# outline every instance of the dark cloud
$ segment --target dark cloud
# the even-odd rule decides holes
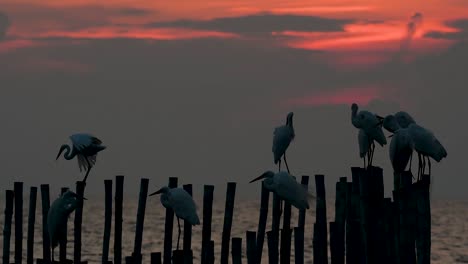
[[[458,32],[448,32],[432,31],[425,34],[425,37],[436,38],[446,39],[459,40],[468,40],[468,19],[459,19],[461,20],[456,20],[448,22],[446,24],[451,27],[455,28],[459,30]]]
[[[155,11],[151,10],[136,8],[123,8],[118,10],[117,10],[119,14],[127,16],[144,16],[157,13]]]
[[[407,28],[406,33],[402,40],[400,48],[400,52],[404,52],[408,50],[415,33],[422,23],[423,19],[423,15],[421,13],[417,12],[411,16],[409,21],[407,25]]]
[[[354,21],[350,19],[333,19],[311,16],[280,15],[268,14],[255,14],[257,15],[252,15],[236,17],[219,18],[208,20],[181,20],[165,22],[158,22],[147,24],[146,27],[175,27],[195,29],[206,30],[212,30],[243,34],[255,34],[270,33],[274,31],[283,31],[287,30],[298,31],[342,31],[344,25],[345,25]]]
[[[3,40],[7,33],[8,29],[10,25],[10,21],[7,15],[3,13],[0,12],[0,41]]]

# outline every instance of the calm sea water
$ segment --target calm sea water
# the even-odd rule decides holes
[[[451,263],[468,263],[468,202],[458,201],[432,201],[432,263],[446,264]],[[90,263],[100,263],[101,258],[104,221],[104,206],[102,201],[86,201],[84,209],[83,224],[82,258]],[[158,199],[149,199],[147,203],[142,251],[145,263],[149,263],[149,256],[151,252],[163,251],[164,227],[164,218],[165,212]],[[232,237],[243,237],[243,254],[245,254],[245,230],[256,231],[259,217],[259,202],[255,200],[236,201],[232,232]],[[124,204],[123,243],[123,256],[129,256],[133,250],[137,205],[137,200],[126,200]],[[219,200],[213,205],[212,238],[215,242],[216,261],[219,261],[221,239],[224,211],[224,201]],[[306,217],[305,252],[306,263],[312,263],[312,230],[315,214],[314,210],[308,210]],[[42,235],[40,207],[40,201],[37,207],[35,241],[35,258],[42,258],[42,248],[41,241]],[[193,238],[192,242],[195,260],[199,264],[201,244],[201,226],[195,226],[193,230]],[[69,237],[68,252],[71,259],[73,250],[73,215],[69,222]],[[330,222],[334,216],[333,200],[327,204],[327,216]],[[24,232],[24,252],[26,252],[27,204],[25,204]],[[297,210],[293,209],[293,215],[292,226],[297,225]],[[267,263],[266,243],[264,244],[263,262]],[[113,247],[112,232],[111,237],[110,259],[113,257],[112,245]],[[11,246],[14,250],[14,228],[13,227]],[[174,232],[174,239],[177,235],[177,225],[175,221]],[[0,224],[3,228],[4,216],[1,216]],[[198,212],[201,218],[202,209],[200,205]],[[294,250],[290,253],[294,259]],[[4,211],[3,202],[0,210]],[[269,217],[268,231],[271,223]],[[55,255],[58,259],[58,248]],[[176,246],[176,238],[173,244]],[[2,249],[3,239],[0,245]],[[199,205],[203,204],[198,200]],[[13,261],[13,252],[11,256]]]

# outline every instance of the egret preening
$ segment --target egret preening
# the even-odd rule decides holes
[[[397,121],[397,118],[393,115],[389,115],[384,119],[383,124],[384,128],[394,133],[390,144],[389,153],[391,162],[395,173],[398,174],[404,171],[409,163],[410,165],[409,170],[411,170],[411,159],[413,151],[413,143],[410,136],[408,128],[402,128]]]
[[[287,162],[286,157],[286,151],[289,146],[291,142],[295,137],[295,134],[293,126],[293,112],[290,112],[287,116],[286,123],[285,125],[275,128],[274,132],[273,141],[272,151],[274,155],[274,163],[278,165],[278,171],[282,170],[281,169],[281,158],[283,158],[287,169],[288,173],[290,172]]]
[[[368,162],[368,166],[372,165],[373,156],[375,148],[375,144],[374,141],[376,141],[382,146],[386,145],[387,143],[385,136],[382,130],[382,126],[383,118],[379,116],[368,111],[358,111],[358,104],[353,103],[351,108],[352,112],[351,119],[352,123],[356,128],[360,129],[360,133],[362,133],[361,130],[366,134],[364,135],[359,133],[358,138],[360,147],[360,153],[362,158],[364,158],[364,164],[365,162],[365,155],[362,155],[363,151],[361,151],[365,146],[366,144],[362,143],[361,145],[361,141],[365,139],[365,135],[367,136],[368,144],[367,142],[368,148],[367,154]]]
[[[309,209],[309,205],[308,200],[314,197],[308,193],[307,187],[297,182],[295,178],[288,173],[283,171],[276,173],[270,171],[266,171],[266,172],[249,182],[251,183],[263,179],[263,183],[266,189],[275,193],[283,200],[287,201],[292,205],[299,209]]]
[[[53,202],[48,212],[47,219],[48,230],[52,249],[52,262],[54,258],[54,248],[62,241],[66,241],[67,237],[66,228],[68,218],[71,213],[77,208],[79,200],[77,199],[84,199],[84,197],[80,197],[72,191],[68,190]]]
[[[407,113],[408,112],[401,111],[396,113],[394,115],[399,126],[399,127],[404,128],[408,128],[409,125],[415,123],[416,123],[412,116]]]
[[[97,153],[105,149],[106,147],[102,145],[102,141],[94,136],[87,134],[81,133],[69,136],[72,142],[72,147],[66,144],[62,145],[56,158],[57,160],[65,149],[64,157],[66,160],[70,160],[77,156],[78,164],[81,172],[82,170],[86,170],[86,174],[84,178],[83,182],[86,182],[86,180],[92,167],[95,165],[96,161]]]
[[[195,226],[200,224],[200,221],[196,211],[196,206],[194,201],[191,195],[183,189],[179,188],[174,188],[164,187],[148,196],[152,196],[157,194],[161,194],[160,200],[163,206],[166,208],[172,209],[177,217],[179,233],[178,232],[177,249],[179,249],[179,243],[181,231],[180,223],[179,218],[188,221],[191,225]]]

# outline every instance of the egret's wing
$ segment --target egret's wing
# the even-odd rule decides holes
[[[193,199],[185,190],[179,188],[171,189],[170,199],[169,202],[171,206],[175,213],[178,217],[188,221],[193,225],[200,224],[199,218],[196,211],[196,207],[195,203]]]
[[[291,127],[287,126],[284,126],[286,125],[275,128],[273,138],[273,142],[272,151],[274,154],[274,160],[276,164],[285,152],[294,138],[295,136],[294,131]]]
[[[101,145],[102,141],[96,137],[89,134],[84,133],[81,133],[70,136],[70,138],[73,144],[78,151],[83,151],[84,149],[93,145]]]
[[[92,168],[95,165],[96,161],[97,155],[89,156],[85,156],[81,154],[77,154],[77,159],[80,171],[86,171],[89,169],[89,164]],[[89,163],[87,162],[86,159],[88,159]]]
[[[370,142],[369,138],[363,129],[359,129],[358,137],[359,151],[360,157],[362,158],[366,155],[369,150]]]
[[[442,158],[447,156],[447,153],[445,149],[439,141],[430,130],[427,129],[415,124],[411,124],[409,127],[409,132],[414,145],[415,150],[420,152],[431,157],[435,160],[439,162]]]
[[[275,178],[276,187],[275,189],[276,193],[283,199],[289,202],[297,208],[300,209],[305,209],[309,207],[308,200],[308,194],[306,186],[299,183],[291,176],[285,172],[281,172],[277,174],[276,173]]]

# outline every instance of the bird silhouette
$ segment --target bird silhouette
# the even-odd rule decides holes
[[[364,160],[365,165],[365,156],[367,155],[361,153],[367,153],[368,162],[368,166],[371,167],[375,149],[375,145],[374,141],[376,141],[382,146],[386,145],[387,143],[385,136],[382,129],[383,118],[379,116],[368,111],[358,111],[358,104],[353,103],[351,107],[351,121],[354,127],[360,130],[358,135],[358,139],[360,150],[360,155]],[[368,151],[364,152],[366,145],[368,146]],[[367,137],[368,142],[367,144],[363,142]]]
[[[52,262],[54,259],[54,248],[62,241],[66,241],[67,237],[67,228],[66,228],[69,215],[76,209],[79,203],[79,199],[84,199],[84,197],[80,197],[72,191],[68,190],[56,199],[52,204],[48,212],[47,219],[47,224],[49,235],[52,251]]]
[[[295,137],[295,134],[293,126],[293,112],[291,112],[287,115],[286,124],[275,128],[274,132],[273,141],[272,151],[274,155],[274,163],[278,165],[278,171],[282,170],[281,169],[281,157],[284,160],[288,173],[290,173],[286,158],[286,151],[289,146],[291,142]]]
[[[160,200],[163,206],[173,210],[177,218],[178,224],[178,231],[179,229],[177,244],[177,249],[179,248],[179,244],[181,232],[181,230],[179,218],[188,221],[191,225],[195,226],[200,224],[200,221],[196,211],[196,206],[194,201],[191,195],[183,189],[179,188],[170,188],[166,186],[148,196],[152,196],[157,194],[161,194]]]
[[[250,181],[250,183],[263,179],[263,183],[266,189],[277,194],[282,200],[284,200],[294,206],[298,209],[309,209],[309,200],[314,197],[310,194],[309,194],[306,186],[301,184],[297,182],[295,178],[288,173],[283,171],[276,173],[271,171],[267,171],[258,177]]]
[[[63,157],[67,160],[72,160],[76,155],[80,171],[86,170],[86,174],[84,178],[83,182],[86,182],[87,178],[92,167],[95,165],[96,161],[97,153],[107,148],[103,146],[101,140],[89,134],[80,133],[69,136],[72,142],[72,147],[66,144],[62,145],[56,158],[57,161],[60,156],[64,150],[65,152]]]

